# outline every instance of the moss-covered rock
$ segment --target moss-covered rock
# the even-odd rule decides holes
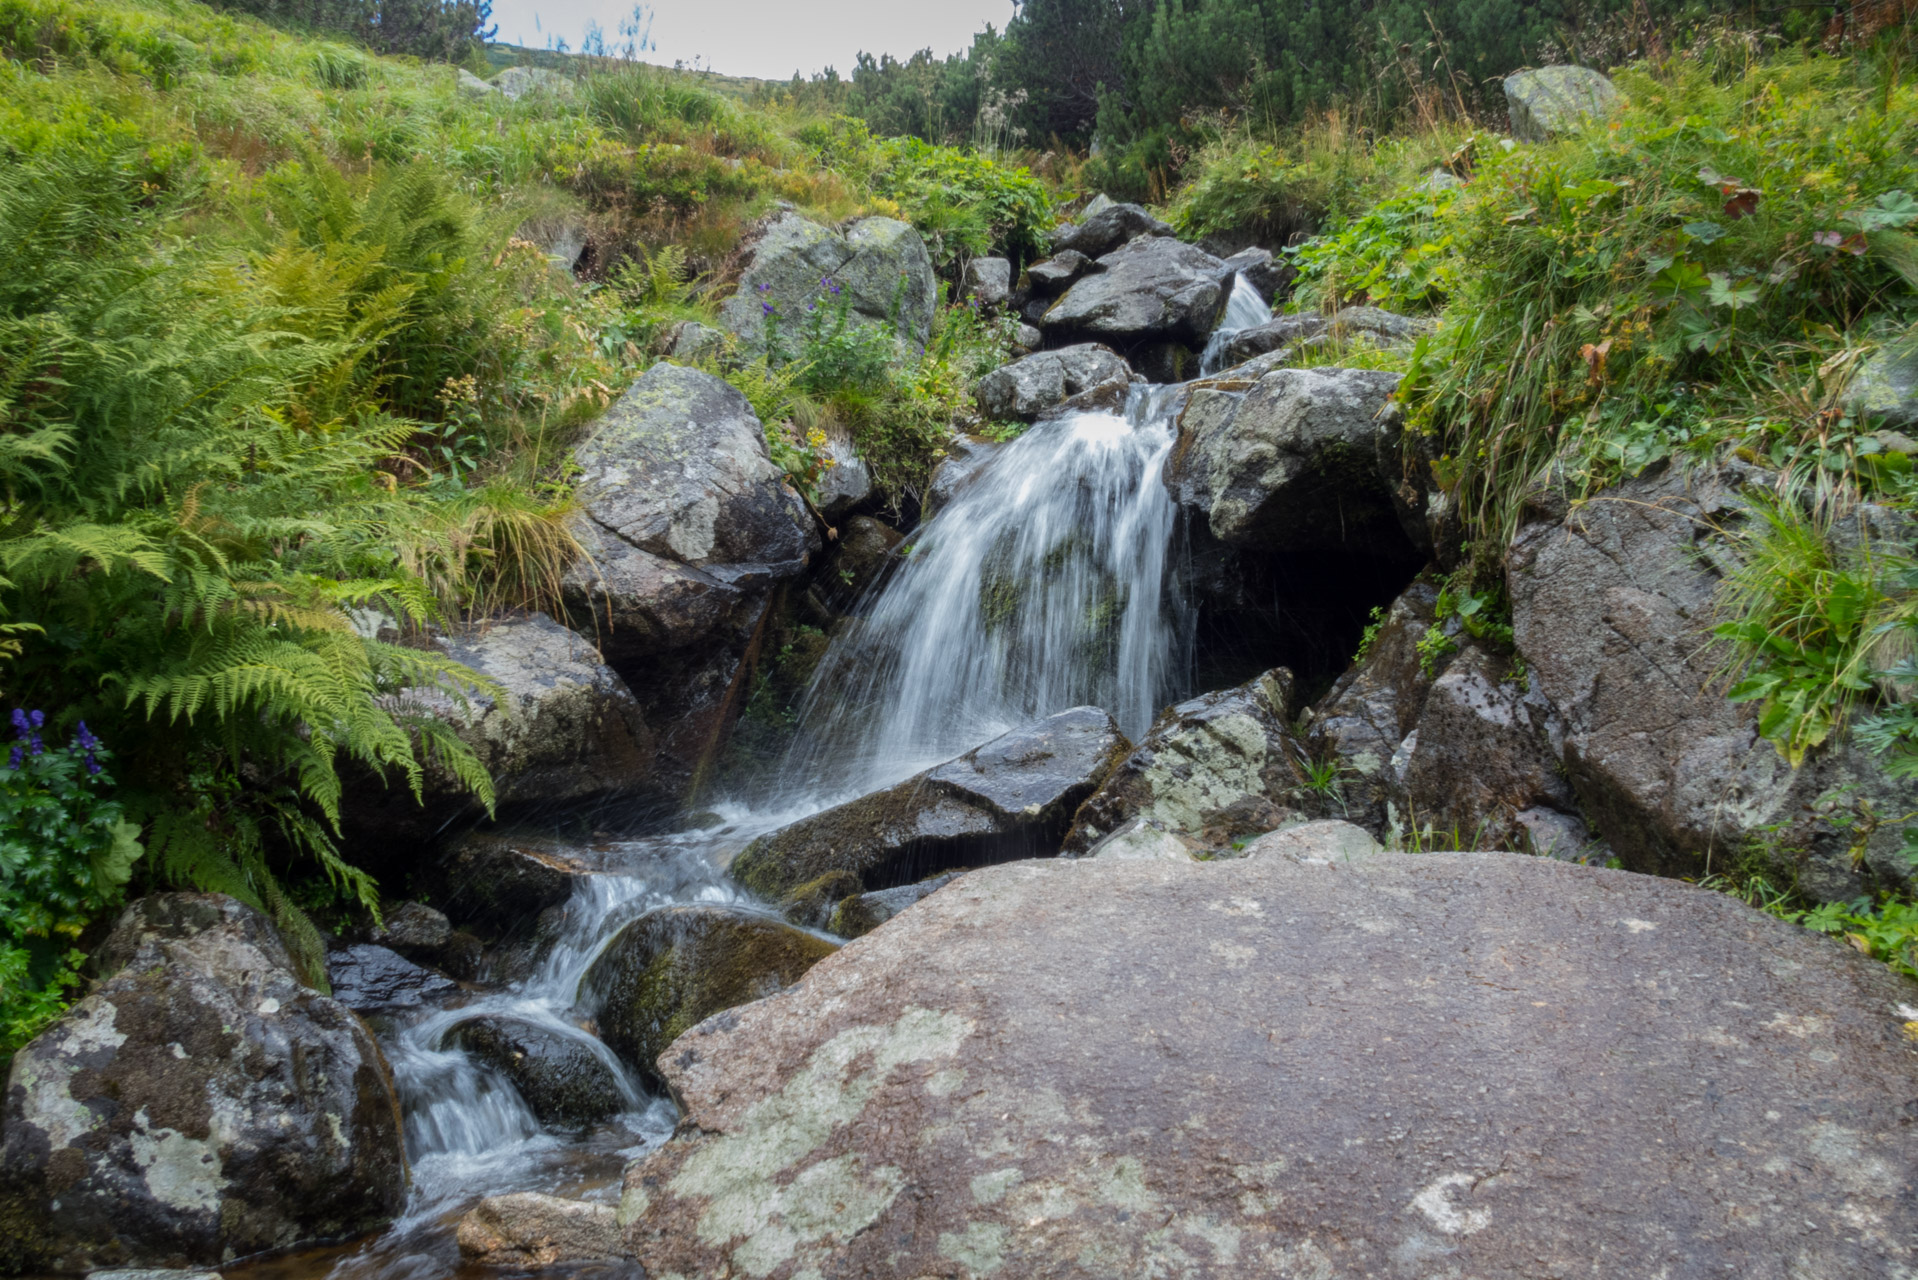
[[[837,949],[837,944],[761,913],[734,907],[691,905],[668,907],[648,913],[619,932],[583,977],[579,994],[582,1007],[596,1011],[601,1037],[621,1058],[652,1079],[659,1079],[658,1056],[680,1035],[703,1020],[726,1009],[771,995],[798,980],[811,966]]]
[[[777,905],[780,914],[793,923],[806,928],[826,928],[835,915],[835,909],[844,899],[860,893],[863,886],[857,874],[847,869],[835,869],[792,890]]]
[[[753,842],[734,861],[731,874],[749,889],[773,900],[834,870],[852,872],[869,891],[905,884],[944,869],[1056,853],[1076,809],[1130,746],[1109,713],[1083,706],[1062,712],[1004,735],[960,757],[889,788],[832,808]]]
[[[865,935],[917,902],[929,896],[955,879],[957,874],[949,873],[914,884],[847,897],[838,903],[827,926],[830,932],[849,939]]]

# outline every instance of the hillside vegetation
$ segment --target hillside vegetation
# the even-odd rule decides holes
[[[344,899],[377,909],[379,869],[335,847],[343,775],[451,769],[484,801],[491,785],[468,751],[406,691],[480,689],[474,675],[412,643],[368,639],[368,616],[396,619],[407,637],[472,614],[550,605],[573,546],[566,443],[643,369],[675,322],[713,317],[748,227],[781,202],[826,224],[873,212],[911,221],[949,284],[975,256],[1039,257],[1059,213],[1098,190],[1156,196],[1181,232],[1300,244],[1297,307],[1365,301],[1442,318],[1408,360],[1404,401],[1470,522],[1475,552],[1450,597],[1481,625],[1498,625],[1497,558],[1530,487],[1556,474],[1584,493],[1667,458],[1744,457],[1777,477],[1726,632],[1740,655],[1731,696],[1762,700],[1766,730],[1795,759],[1850,721],[1918,771],[1911,648],[1918,621],[1911,549],[1846,544],[1831,532],[1861,501],[1907,509],[1917,495],[1909,459],[1843,410],[1846,377],[1911,327],[1918,219],[1918,104],[1903,13],[1825,46],[1827,9],[1790,9],[1768,36],[1689,25],[1679,10],[1573,10],[1579,32],[1616,36],[1628,106],[1602,127],[1548,146],[1512,146],[1484,78],[1564,45],[1566,22],[1513,26],[1498,5],[1439,7],[1429,43],[1402,14],[1323,13],[1316,45],[1256,5],[1105,6],[1083,69],[1054,75],[1079,10],[1048,0],[956,62],[861,63],[852,76],[764,89],[751,107],[683,75],[610,58],[584,60],[573,94],[467,96],[452,65],[390,56],[183,0],[0,0],[0,628],[19,751],[0,801],[0,1049],[19,1043],[55,1013],[78,980],[82,936],[134,886],[177,882],[219,888],[270,910],[316,958],[308,912]],[[970,383],[1007,355],[1012,322],[949,306],[924,350],[901,354],[831,325],[814,326],[788,360],[726,367],[765,423],[773,455],[803,491],[819,478],[828,433],[849,436],[895,503],[914,496],[955,425],[976,425]],[[1884,931],[1897,905],[1859,904],[1826,926]],[[588,245],[574,273],[548,259],[563,230]],[[1869,946],[1912,965],[1911,930]]]

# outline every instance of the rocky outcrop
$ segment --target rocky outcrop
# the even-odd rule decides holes
[[[1503,83],[1513,136],[1521,141],[1541,142],[1576,130],[1607,113],[1621,97],[1612,81],[1600,72],[1581,66],[1553,65],[1508,75]]]
[[[1179,419],[1179,441],[1167,465],[1166,480],[1176,502],[1205,520],[1212,535],[1228,545],[1271,551],[1337,550],[1400,558],[1409,551],[1393,496],[1396,460],[1381,459],[1391,396],[1400,375],[1383,371],[1337,368],[1307,368],[1269,372],[1246,393],[1202,388],[1193,390]]]
[[[697,321],[683,321],[669,329],[661,352],[681,364],[696,364],[720,356],[725,350],[727,335],[722,331]]]
[[[741,884],[771,899],[833,870],[852,870],[868,890],[895,887],[947,868],[1057,852],[1075,811],[1129,746],[1109,713],[1083,706],[1062,712],[1011,732],[891,788],[836,806],[755,841],[735,858],[730,871]]]
[[[1174,233],[1171,226],[1153,216],[1139,205],[1127,203],[1109,203],[1096,209],[1089,208],[1088,213],[1078,222],[1054,232],[1051,243],[1055,254],[1071,250],[1093,260],[1104,257],[1137,238],[1170,238]]]
[[[1899,885],[1911,874],[1900,851],[1900,823],[1859,822],[1866,814],[1901,814],[1910,810],[1910,787],[1887,778],[1875,757],[1842,741],[1821,750],[1796,772],[1757,731],[1755,706],[1724,699],[1724,651],[1713,637],[1719,565],[1733,552],[1717,530],[1734,528],[1743,517],[1736,468],[1689,477],[1669,469],[1639,477],[1583,503],[1560,518],[1538,520],[1520,531],[1507,557],[1515,637],[1535,684],[1564,724],[1563,760],[1581,808],[1626,868],[1693,877],[1755,856],[1817,900],[1850,900],[1874,884]]]
[[[1135,376],[1122,357],[1105,345],[1088,343],[1039,353],[999,367],[981,378],[974,391],[981,411],[988,419],[1033,421],[1073,396],[1109,385],[1127,387]]]
[[[766,224],[752,243],[736,294],[721,306],[720,323],[735,336],[742,351],[757,353],[764,350],[769,313],[780,330],[782,343],[792,343],[809,305],[847,304],[851,320],[890,328],[903,340],[923,345],[928,338],[937,298],[937,281],[923,239],[907,223],[876,216],[856,221],[843,235],[787,211]]]
[[[456,74],[456,87],[461,96],[472,98],[484,98],[498,93],[497,88],[464,68],[458,68]]]
[[[654,1080],[660,1079],[662,1053],[686,1030],[719,1012],[771,995],[798,980],[813,965],[837,949],[837,944],[755,911],[734,907],[687,905],[653,910],[620,931],[605,947],[581,981],[578,1003],[596,1016],[603,1041],[627,1063]]]
[[[0,1270],[85,1271],[108,1266],[207,1266],[303,1242],[349,1237],[385,1224],[405,1205],[406,1172],[399,1111],[384,1060],[368,1031],[347,1007],[302,985],[276,932],[263,915],[222,895],[163,894],[130,904],[96,955],[102,981],[93,991],[15,1056],[8,1083],[0,1168]]]
[[[1222,262],[1201,250],[1169,238],[1149,236],[1127,243],[1097,259],[1098,271],[1080,279],[1046,310],[1039,324],[1052,339],[1079,337],[1112,343],[1134,356],[1139,347],[1170,344],[1193,350],[1202,347],[1224,308],[1231,273]]]
[[[596,636],[609,662],[642,694],[642,709],[655,731],[654,788],[668,800],[684,794],[737,707],[728,695],[773,586],[803,571],[821,542],[815,520],[771,460],[761,427],[744,396],[721,379],[698,370],[660,363],[647,371],[588,433],[573,455],[581,469],[577,492],[582,512],[575,531],[586,553],[562,581],[562,593],[574,628]]]
[[[584,1033],[569,1034],[515,1018],[486,1016],[459,1023],[444,1038],[443,1047],[461,1049],[508,1080],[541,1124],[551,1129],[582,1130],[613,1116],[637,1100],[622,1083],[613,1067],[601,1057]]]
[[[533,1192],[488,1196],[461,1218],[455,1233],[461,1256],[477,1265],[518,1269],[552,1267],[560,1264],[617,1260],[626,1256],[613,1207]]]
[[[628,1167],[620,1211],[628,1246],[649,1275],[1360,1277],[1453,1275],[1498,1280],[1578,1275],[1654,1275],[1893,1276],[1918,1264],[1906,1223],[1918,1164],[1907,1107],[1918,1049],[1901,1031],[1911,985],[1847,948],[1692,885],[1508,854],[1341,857],[1330,841],[1319,859],[1273,855],[1209,863],[1043,860],[975,871],[815,968],[797,988],[693,1029],[664,1065],[685,1114],[679,1137]]]
[[[1068,853],[1087,853],[1104,837],[1137,818],[1216,847],[1273,829],[1311,803],[1302,790],[1299,763],[1303,753],[1288,729],[1293,677],[1283,669],[1274,669],[1237,688],[1204,695],[1168,709],[1080,809],[1063,847]]]

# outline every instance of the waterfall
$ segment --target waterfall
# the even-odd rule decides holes
[[[1226,343],[1239,331],[1269,323],[1274,315],[1260,295],[1241,275],[1235,275],[1232,289],[1222,318],[1210,338],[1201,356],[1201,376],[1209,376],[1220,371],[1224,364]]]
[[[1175,388],[1135,386],[1123,413],[1079,412],[1040,423],[1003,448],[955,499],[915,533],[904,564],[829,650],[801,706],[799,735],[776,784],[780,796],[843,797],[885,786],[1024,723],[1075,705],[1104,706],[1135,740],[1189,676],[1194,621],[1169,572],[1176,512],[1160,476],[1174,441]]]

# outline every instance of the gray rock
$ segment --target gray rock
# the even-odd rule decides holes
[[[88,1280],[223,1280],[218,1272],[201,1269],[143,1268],[121,1268],[105,1270],[95,1270],[87,1273]]]
[[[1079,221],[1089,220],[1110,209],[1117,203],[1104,193],[1097,193],[1079,213]]]
[[[461,96],[473,98],[484,98],[498,93],[496,87],[463,68],[458,68],[456,74],[456,87]]]
[[[916,883],[847,897],[837,905],[826,927],[830,932],[849,939],[865,935],[956,879],[956,873],[948,873]]]
[[[1191,861],[1196,853],[1203,849],[1203,844],[1196,838],[1169,831],[1149,818],[1136,817],[1121,825],[1118,829],[1100,838],[1084,853],[1086,857],[1119,860],[1156,860]]]
[[[1052,244],[1055,253],[1072,250],[1096,261],[1138,237],[1169,238],[1174,234],[1171,226],[1153,216],[1137,204],[1115,203],[1085,214],[1079,222],[1053,233]]]
[[[842,903],[852,900],[864,889],[861,880],[855,873],[843,869],[828,872],[788,892],[773,907],[783,919],[802,928],[840,932],[829,928],[835,913]]]
[[[416,1009],[458,991],[458,985],[449,978],[417,964],[384,947],[366,942],[333,950],[327,956],[328,977],[335,999],[362,1016]]]
[[[1608,846],[1594,836],[1583,819],[1562,811],[1542,806],[1525,809],[1515,815],[1514,821],[1524,834],[1525,842],[1535,854],[1592,865],[1606,865],[1614,856]]]
[[[809,303],[846,301],[853,321],[890,326],[902,339],[921,345],[928,339],[938,288],[926,247],[918,233],[905,223],[879,216],[854,223],[844,236],[787,211],[768,223],[753,244],[735,296],[722,305],[719,322],[736,337],[743,352],[757,353],[765,347],[765,305],[773,306],[786,343],[792,343]],[[836,298],[830,294],[827,279],[843,290]]]
[[[547,69],[514,66],[504,69],[492,77],[489,82],[500,94],[509,100],[517,100],[526,96],[538,94],[550,95],[563,101],[571,101],[575,95],[575,87],[571,79],[557,72]]]
[[[1288,263],[1276,261],[1269,250],[1258,247],[1251,247],[1224,258],[1224,265],[1254,288],[1268,305],[1288,294],[1298,271]]]
[[[1454,174],[1444,168],[1434,168],[1418,185],[1419,190],[1431,194],[1462,189],[1466,184]]]
[[[1150,236],[1125,245],[1097,259],[1101,271],[1078,280],[1046,311],[1040,325],[1049,334],[1079,334],[1132,342],[1158,339],[1201,348],[1223,310],[1230,273],[1221,261],[1194,247],[1169,238]]]
[[[1288,710],[1292,695],[1292,674],[1282,668],[1270,671],[1237,688],[1204,695],[1166,710],[1138,746],[1109,775],[1078,812],[1063,848],[1069,853],[1088,853],[1102,838],[1140,817],[1162,830],[1192,837],[1211,847],[1268,831],[1300,812],[1298,748],[1288,729]]]
[[[816,481],[816,504],[821,514],[829,520],[837,520],[873,494],[873,483],[871,469],[849,440],[829,436],[825,452],[831,464]]]
[[[942,869],[1056,851],[1076,810],[1130,745],[1109,714],[1096,708],[1080,706],[1002,735],[974,750],[887,789],[837,806],[754,841],[735,858],[730,871],[742,885],[770,899],[830,871],[844,869],[859,875],[867,891],[891,887]]]
[[[533,1192],[522,1192],[485,1197],[462,1217],[456,1229],[456,1241],[463,1258],[479,1265],[520,1269],[552,1267],[564,1263],[615,1260],[628,1256],[622,1245],[614,1207],[610,1205],[595,1204]]]
[[[460,1023],[445,1035],[442,1046],[459,1048],[507,1078],[541,1124],[550,1128],[583,1130],[622,1111],[632,1100],[612,1067],[599,1056],[581,1035],[571,1036],[514,1018],[487,1016]]]
[[[1918,1177],[1908,1109],[1918,1049],[1900,1030],[1912,985],[1847,948],[1692,885],[1522,856],[1381,854],[1353,861],[1265,856],[1209,863],[1041,860],[975,871],[816,968],[794,989],[693,1029],[668,1055],[667,1080],[685,1110],[680,1136],[628,1166],[620,1212],[628,1245],[649,1275],[1117,1277],[1464,1277],[1521,1280],[1550,1276],[1896,1277],[1918,1264],[1908,1191]]]
[[[1125,360],[1107,346],[1087,343],[1035,354],[999,367],[981,378],[974,390],[981,411],[988,419],[1033,421],[1068,398],[1107,384],[1128,386],[1134,377]]]
[[[476,832],[463,837],[449,846],[429,878],[437,900],[451,918],[495,935],[527,926],[546,909],[563,906],[590,876],[603,869],[584,849],[547,838]]]
[[[1065,250],[1049,258],[1031,265],[1027,269],[1027,278],[1035,294],[1042,298],[1055,297],[1079,279],[1098,270],[1091,258],[1075,250]]]
[[[1515,73],[1503,81],[1513,136],[1520,141],[1542,142],[1559,135],[1574,132],[1592,120],[1604,116],[1618,101],[1620,96],[1611,79],[1587,67],[1557,65]]]
[[[1364,829],[1346,821],[1335,819],[1324,819],[1282,828],[1259,837],[1243,847],[1242,856],[1280,858],[1304,865],[1346,864],[1382,852],[1382,846]]]
[[[840,523],[834,556],[826,575],[830,599],[845,607],[849,607],[872,588],[888,571],[893,561],[892,554],[904,539],[898,532],[882,522],[866,516],[853,516]]]
[[[1871,887],[1908,884],[1900,823],[1859,824],[1860,815],[1909,812],[1911,785],[1887,778],[1877,758],[1843,740],[1827,745],[1795,771],[1756,730],[1756,705],[1729,703],[1722,694],[1725,651],[1713,635],[1719,574],[1712,567],[1733,553],[1716,529],[1735,528],[1744,515],[1733,470],[1689,478],[1669,471],[1639,477],[1587,501],[1559,521],[1539,521],[1521,530],[1507,557],[1516,641],[1536,684],[1564,724],[1564,761],[1582,810],[1627,869],[1694,877],[1754,857],[1817,901],[1851,900]]]
[[[1354,306],[1342,309],[1328,318],[1328,330],[1334,336],[1348,339],[1360,336],[1376,339],[1381,345],[1407,344],[1434,328],[1430,320],[1402,315],[1372,306]]]
[[[719,356],[725,350],[726,334],[722,331],[697,321],[686,321],[674,326],[664,353],[675,361],[684,364],[699,364]]]
[[[1015,349],[1029,352],[1038,349],[1043,341],[1043,334],[1030,324],[1022,323],[1016,327],[1013,343]]]
[[[85,1271],[103,1266],[204,1267],[262,1251],[359,1234],[387,1223],[406,1203],[406,1171],[399,1112],[383,1057],[368,1031],[345,1005],[301,985],[278,935],[263,915],[223,895],[162,894],[131,903],[98,953],[101,983],[12,1059],[0,1153],[0,1271]]]
[[[1881,350],[1859,368],[1847,389],[1847,409],[1855,417],[1896,429],[1918,427],[1918,345],[1901,348]],[[1896,451],[1913,452],[1909,448]]]
[[[945,457],[935,466],[922,501],[921,520],[930,520],[965,488],[998,451],[1004,447],[1001,443],[975,436],[956,436],[945,444]]]
[[[1456,834],[1461,848],[1508,849],[1524,847],[1531,830],[1516,820],[1519,813],[1542,807],[1575,814],[1578,805],[1554,745],[1564,734],[1549,703],[1534,691],[1505,678],[1511,667],[1511,657],[1492,653],[1476,643],[1467,643],[1429,688],[1416,725],[1416,743],[1406,754],[1400,815],[1408,827]]]
[[[987,257],[971,259],[966,266],[962,295],[982,307],[996,308],[1005,304],[1010,296],[1012,284],[1011,263],[1006,258]]]
[[[1236,366],[1268,353],[1296,347],[1303,342],[1325,333],[1330,326],[1325,317],[1315,314],[1289,314],[1276,317],[1268,323],[1237,331],[1223,343],[1221,350],[1225,365]],[[1236,369],[1217,375],[1222,378],[1232,376]]]
[[[444,951],[452,940],[452,925],[443,913],[421,902],[404,901],[385,911],[381,925],[370,933],[369,941],[391,949],[405,956],[430,959]]]
[[[595,1014],[603,1041],[624,1060],[653,1080],[661,1079],[662,1055],[684,1031],[722,1011],[771,995],[798,980],[810,967],[836,950],[838,944],[753,910],[708,905],[685,905],[655,909],[626,926],[609,942],[580,981],[579,1006]]]
[[[1406,544],[1387,479],[1392,464],[1380,456],[1390,396],[1401,375],[1377,370],[1310,368],[1282,369],[1266,375],[1246,394],[1206,389],[1194,390],[1179,418],[1180,442],[1167,465],[1166,479],[1176,501],[1208,522],[1211,533],[1225,544],[1272,551],[1349,550],[1396,556]]]

